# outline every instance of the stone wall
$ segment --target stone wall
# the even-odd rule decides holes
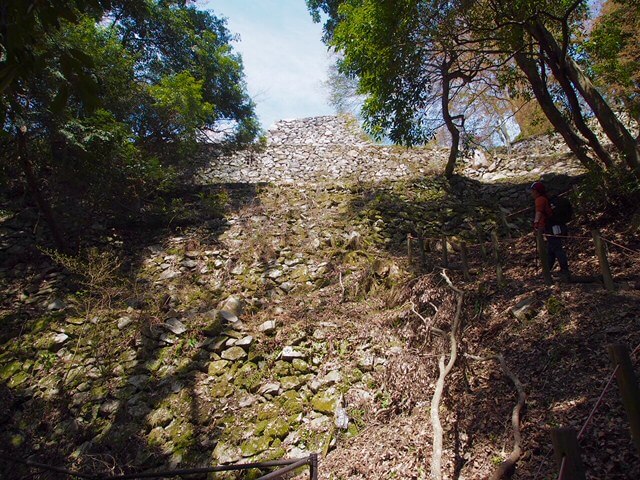
[[[230,155],[222,155],[211,148],[205,147],[207,166],[201,172],[199,181],[209,183],[258,183],[262,182],[283,183],[311,182],[340,179],[379,180],[395,180],[442,170],[448,155],[447,148],[433,147],[408,148],[375,144],[362,132],[355,118],[346,116],[325,116],[278,122],[267,134],[267,143],[262,151],[243,150]],[[497,150],[491,154],[477,150],[473,156],[460,162],[459,170],[463,175],[487,181],[492,181],[528,173],[535,175],[552,169],[569,173],[581,171],[578,164],[571,158],[563,144],[553,137],[538,137],[529,141],[515,145],[509,153]]]

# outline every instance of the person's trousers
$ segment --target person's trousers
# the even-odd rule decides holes
[[[561,271],[569,271],[567,255],[564,250],[562,238],[548,234],[547,239],[548,261],[549,269],[552,270],[557,259]],[[565,226],[561,226],[561,235],[566,236],[567,232],[567,228]]]

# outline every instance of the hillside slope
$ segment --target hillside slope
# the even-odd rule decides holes
[[[0,470],[6,478],[58,478],[57,474],[10,462],[8,458],[29,460],[89,472],[122,472],[254,461],[321,453],[320,479],[428,478],[433,437],[429,411],[441,355],[449,349],[433,330],[450,331],[457,297],[442,275],[442,270],[463,293],[458,360],[445,382],[440,414],[444,430],[443,477],[483,479],[512,451],[510,418],[518,393],[494,361],[478,362],[469,357],[502,354],[508,367],[522,382],[527,398],[522,424],[523,452],[514,478],[552,478],[557,470],[549,453],[551,427],[581,427],[611,372],[605,345],[616,340],[634,347],[640,343],[640,277],[638,270],[640,242],[613,218],[579,211],[568,249],[574,273],[585,276],[598,274],[588,230],[598,226],[605,237],[632,250],[609,248],[618,291],[608,294],[598,283],[544,285],[538,271],[528,212],[505,217],[528,206],[529,173],[488,184],[460,177],[448,182],[434,175],[380,183],[336,181],[292,186],[212,185],[201,187],[198,206],[185,221],[175,218],[172,226],[141,225],[134,228],[106,229],[96,226],[92,245],[77,259],[44,255],[25,239],[25,212],[7,215],[2,224],[4,239],[13,239],[21,251],[4,259],[0,369],[2,457]],[[589,478],[639,478],[640,466],[616,388],[611,388],[581,444]],[[483,256],[478,242],[488,242],[493,230],[498,231],[505,282],[498,285],[492,261]],[[423,267],[416,248],[408,259],[406,237],[419,231],[433,240]],[[465,281],[460,270],[459,244],[468,242],[471,278]],[[548,175],[549,183],[562,190],[576,179],[562,175]],[[441,234],[448,235],[449,266],[443,265]],[[228,198],[223,219],[215,202]],[[335,425],[346,414],[349,424]]]

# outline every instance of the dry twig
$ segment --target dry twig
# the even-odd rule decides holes
[[[482,362],[492,360],[497,360],[500,364],[502,371],[513,383],[518,393],[518,401],[512,411],[511,419],[513,431],[514,445],[511,453],[494,471],[490,477],[490,480],[499,480],[511,474],[517,462],[522,454],[522,440],[520,428],[520,416],[526,401],[526,395],[522,384],[517,377],[507,366],[504,357],[498,354],[485,357],[481,357],[470,355],[464,355],[468,358]]]
[[[445,280],[458,296],[455,314],[449,335],[450,343],[450,354],[448,362],[445,367],[445,354],[443,353],[439,359],[439,377],[436,383],[435,391],[432,398],[430,414],[434,433],[431,463],[431,478],[434,480],[442,480],[442,475],[441,469],[442,461],[442,453],[443,431],[439,416],[439,408],[444,386],[445,377],[449,374],[455,363],[457,358],[457,342],[456,338],[460,323],[462,307],[464,296],[463,291],[455,287],[447,275],[444,269],[442,275]]]

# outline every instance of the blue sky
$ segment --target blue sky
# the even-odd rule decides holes
[[[268,129],[276,120],[334,114],[334,109],[328,105],[326,88],[322,84],[327,75],[327,68],[331,61],[325,45],[321,41],[322,29],[320,24],[314,24],[307,10],[305,0],[198,0],[199,8],[211,10],[218,16],[227,17],[229,31],[240,36],[240,40],[233,43],[234,49],[242,55],[249,93],[255,101],[257,113],[264,128]]]

